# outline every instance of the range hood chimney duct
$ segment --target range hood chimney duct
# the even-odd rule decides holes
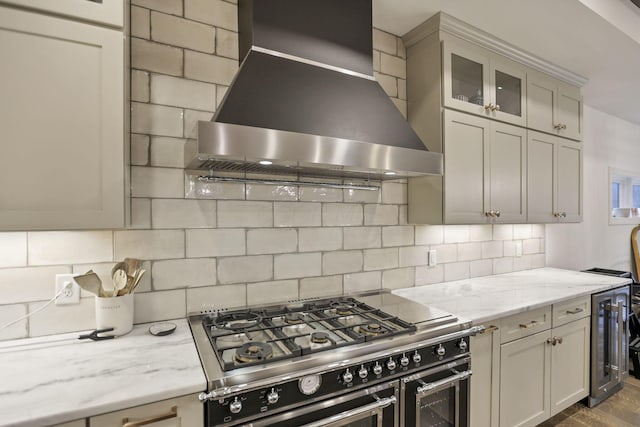
[[[442,175],[442,154],[429,152],[392,102],[373,77],[372,18],[371,0],[239,0],[238,5],[240,69],[211,122],[198,122],[198,153],[186,168],[199,170],[261,173],[333,178],[378,180],[429,174]]]

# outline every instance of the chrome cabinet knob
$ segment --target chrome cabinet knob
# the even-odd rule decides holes
[[[383,368],[377,361],[373,368],[373,370],[374,374],[379,375],[382,373],[383,369]]]
[[[239,413],[242,409],[242,405],[241,401],[239,401],[237,397],[236,397],[234,401],[230,403],[229,408],[230,412],[234,414],[235,414]]]
[[[267,401],[269,404],[273,404],[277,403],[279,399],[279,395],[277,391],[276,392],[274,388],[272,388],[270,392],[267,395]]]

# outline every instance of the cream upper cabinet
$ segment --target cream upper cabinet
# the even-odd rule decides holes
[[[409,201],[409,222],[457,224],[488,223],[520,223],[526,221],[525,169],[526,165],[526,129],[501,123],[468,114],[447,110],[444,114],[444,177],[426,177],[410,180],[408,193]]]
[[[133,427],[138,426],[161,427],[196,427],[203,426],[204,422],[204,407],[195,394],[171,399],[96,416],[89,419],[88,427]]]
[[[527,124],[529,128],[576,140],[582,140],[582,124],[583,111],[582,100],[579,88],[567,84],[544,74],[532,70],[527,73]]]
[[[546,223],[555,222],[579,222],[582,218],[582,148],[580,143],[575,142],[538,132],[528,131],[527,158],[527,198],[528,220],[532,222]]]
[[[459,41],[450,36],[443,41],[443,106],[522,126],[526,126],[526,104],[525,100],[526,78],[526,67],[515,62],[470,43]]]
[[[2,2],[16,5],[21,7],[30,8],[69,17],[93,22],[115,27],[122,28],[124,24],[124,1],[122,0],[50,0],[1,0]]]
[[[109,228],[124,227],[125,194],[124,173],[124,43],[122,31],[0,5],[0,55],[3,59],[0,71],[0,120],[3,142],[0,146],[0,230],[19,230]]]

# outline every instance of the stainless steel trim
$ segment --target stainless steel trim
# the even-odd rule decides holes
[[[392,354],[405,352],[413,349],[425,347],[445,341],[466,337],[480,332],[484,328],[478,327],[473,327],[460,331],[435,337],[418,343],[414,342],[401,346],[389,348],[382,351],[367,353],[358,357],[349,358],[345,360],[333,361],[327,364],[323,364],[318,360],[323,356],[319,354],[315,355],[316,362],[312,368],[296,371],[295,375],[291,375],[291,370],[287,369],[285,373],[265,378],[253,380],[249,383],[245,382],[237,385],[233,385],[215,388],[207,393],[201,393],[201,401],[223,398],[239,393],[270,386],[274,384],[292,380],[300,378],[304,376],[326,371],[346,366],[356,365],[370,360],[384,358]],[[202,335],[208,340],[202,328],[195,328],[202,330]],[[215,354],[211,350],[211,356],[215,358]],[[200,352],[202,359],[204,355]],[[460,357],[468,356],[465,354]],[[210,379],[209,374],[206,378]]]
[[[307,186],[331,188],[342,189],[352,189],[361,190],[378,191],[382,188],[380,185],[348,184],[341,184],[325,182],[297,181],[269,179],[260,179],[240,178],[228,177],[206,176],[199,176],[198,179],[202,181],[215,182],[239,182],[264,184],[279,185],[302,186]]]
[[[428,174],[442,175],[443,169],[443,155],[439,153],[387,145],[375,144],[360,141],[337,138],[217,122],[198,121],[198,155],[189,162],[185,169],[209,170],[202,165],[213,159],[230,160],[249,163],[268,159],[283,165],[281,159],[288,159],[286,166],[291,168],[291,174],[321,170],[329,170],[338,177],[341,172],[359,173],[364,177],[380,176],[385,179],[389,179],[384,172],[396,172],[393,179]]]
[[[396,396],[391,396],[387,398],[380,399],[375,396],[372,396],[377,399],[375,402],[356,409],[345,411],[339,414],[311,423],[303,425],[302,427],[319,427],[333,424],[342,420],[346,421],[347,419],[352,418],[370,411],[376,410],[380,411],[388,406],[397,402]]]
[[[315,61],[305,58],[261,47],[253,45],[250,50],[262,53],[282,58],[330,70],[356,77],[363,78],[368,80],[375,81],[375,78],[371,75],[361,73],[351,70]]]
[[[623,334],[624,330],[623,317],[624,313],[623,312],[624,305],[620,302],[616,304],[611,304],[611,308],[615,309],[617,314],[617,366],[611,364],[611,370],[615,372],[615,376],[618,381],[622,378],[623,362],[624,364],[623,353]]]
[[[421,393],[434,390],[458,381],[464,380],[472,375],[472,370],[466,370],[468,371],[463,371],[451,376],[441,380],[434,382],[425,384],[425,385],[418,387],[416,391],[420,394]]]

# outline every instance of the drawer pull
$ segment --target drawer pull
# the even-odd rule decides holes
[[[122,427],[138,427],[143,426],[165,420],[177,417],[177,406],[173,406],[170,411],[170,412],[138,421],[129,421],[129,418],[124,418],[122,421]]]
[[[532,320],[530,323],[526,324],[520,324],[519,327],[523,329],[528,329],[538,325],[538,321]]]
[[[576,308],[572,310],[566,310],[566,314],[570,315],[574,315],[582,312],[585,310],[582,308]]]
[[[481,332],[483,334],[487,333],[491,333],[499,329],[499,327],[494,325],[490,325]]]

